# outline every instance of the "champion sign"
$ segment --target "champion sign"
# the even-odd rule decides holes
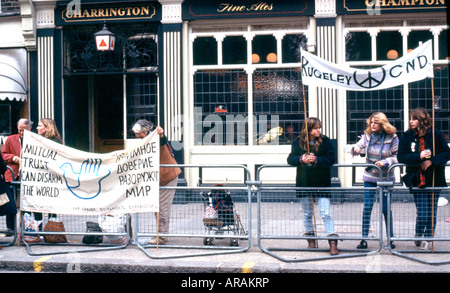
[[[377,90],[389,88],[411,82],[421,80],[427,77],[433,77],[432,54],[432,44],[430,40],[401,58],[391,62],[383,67],[367,70],[356,69],[335,64],[322,59],[303,50],[301,50],[302,81],[305,85],[309,85],[359,91]]]

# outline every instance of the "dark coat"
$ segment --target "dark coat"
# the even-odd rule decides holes
[[[9,201],[10,202],[3,204],[5,205],[0,206],[0,216],[9,215],[13,215],[17,212],[15,200],[9,185],[5,182],[4,177],[4,175],[7,170],[7,166],[5,162],[1,156],[0,157],[0,194],[6,193],[8,197]]]
[[[435,130],[435,140],[436,148],[434,153],[431,158],[432,163],[431,167],[426,170],[424,174],[425,174],[426,187],[432,187],[433,170],[433,166],[435,170],[435,187],[446,187],[447,185],[445,175],[445,165],[450,159],[450,149],[443,135],[439,130]],[[399,149],[397,157],[399,163],[403,163],[410,166],[406,166],[406,173],[413,174],[418,174],[422,161],[420,158],[419,143],[417,134],[412,130],[408,130],[400,136],[399,143]],[[433,151],[433,140],[432,131],[429,131],[425,136],[425,147]]]
[[[329,137],[323,136],[321,144],[317,152],[313,152],[317,159],[316,163],[312,166],[308,166],[300,162],[300,157],[308,151],[301,149],[297,138],[292,144],[291,151],[287,159],[287,163],[293,166],[297,166],[296,185],[298,187],[331,187],[331,177],[330,168],[335,162],[336,154],[335,149]]]

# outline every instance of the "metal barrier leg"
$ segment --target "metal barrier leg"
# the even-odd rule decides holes
[[[246,230],[241,221],[244,220],[236,210],[242,211],[246,214],[245,221],[251,216],[251,210],[250,206],[251,194],[250,188],[245,189],[245,201],[235,204],[235,208],[233,217],[234,223],[230,225],[214,225],[208,226],[202,221],[202,217],[205,206],[201,199],[197,195],[201,196],[201,192],[209,191],[212,187],[198,188],[193,189],[186,187],[173,187],[181,193],[186,192],[190,193],[190,198],[186,201],[185,197],[181,195],[175,197],[174,203],[172,205],[170,232],[160,233],[156,233],[157,221],[152,213],[137,214],[134,223],[133,230],[135,231],[134,238],[134,242],[138,248],[142,250],[148,257],[155,259],[163,259],[238,253],[246,252],[251,246],[251,226]],[[148,241],[157,237],[165,242],[149,244]],[[228,188],[236,195],[241,188]],[[246,241],[246,245],[239,245]],[[184,199],[179,202],[180,197]]]
[[[442,206],[438,206],[439,197],[446,198],[450,198],[450,191],[446,188],[429,188],[419,189],[413,188],[411,193],[407,188],[392,188],[392,194],[403,198],[403,200],[389,202],[390,208],[395,211],[393,221],[394,233],[388,233],[388,241],[395,241],[396,245],[395,249],[389,246],[388,250],[393,254],[411,260],[430,265],[441,265],[450,264],[450,259],[441,259],[450,253],[450,206],[447,204]]]
[[[190,257],[223,254],[241,253],[249,250],[252,244],[251,235],[251,183],[247,183],[237,186],[199,186],[195,187],[183,186],[161,186],[160,189],[175,190],[175,196],[172,204],[169,231],[158,231],[159,226],[158,219],[153,213],[143,213],[137,214],[133,225],[134,237],[134,242],[138,248],[151,258],[160,259]],[[228,195],[229,203],[224,205],[229,208],[221,208],[216,206],[217,213],[216,218],[205,218],[204,215],[210,199],[217,198],[222,191]],[[246,166],[236,165],[167,165],[172,167],[189,168],[203,168],[202,172],[212,169],[229,169],[232,173],[236,169],[242,169],[248,179],[250,174]],[[151,244],[147,241],[157,237],[158,242]]]
[[[301,188],[274,186],[265,186],[261,184],[257,188],[257,235],[259,248],[264,252],[284,262],[303,262],[354,257],[368,256],[377,253],[381,250],[383,242],[381,225],[382,221],[379,204],[374,205],[374,212],[378,212],[379,217],[372,217],[372,227],[370,235],[362,238],[361,223],[363,212],[363,202],[360,198],[366,189],[333,187],[329,188]],[[337,236],[330,235],[322,220],[322,214],[316,209],[314,217],[317,224],[316,232],[305,234],[307,229],[301,226],[303,210],[298,197],[300,192],[314,195],[331,194],[331,211]],[[330,255],[330,250],[328,244],[328,240],[338,240],[339,255]],[[371,243],[372,248],[356,249],[357,245],[362,239]],[[319,242],[318,248],[307,248],[307,240],[315,240]],[[292,166],[280,165],[265,165],[259,168],[257,178],[260,178],[259,172],[264,168],[272,167],[279,168]],[[376,195],[376,199],[380,198],[381,187],[372,188]],[[375,248],[372,243],[376,243]]]
[[[130,242],[130,219],[129,215],[124,215],[124,231],[116,232],[106,232],[101,230],[97,231],[81,231],[81,227],[85,227],[84,225],[80,227],[79,223],[95,223],[100,218],[92,217],[73,217],[62,214],[61,219],[65,227],[65,231],[56,231],[52,230],[46,231],[30,231],[25,226],[23,216],[21,222],[20,243],[25,245],[29,255],[44,255],[65,254],[77,252],[88,252],[121,249],[126,248]],[[85,237],[95,237],[100,235],[100,241],[95,241],[86,244]],[[52,248],[48,251],[36,250],[32,249],[37,246],[41,247]],[[62,239],[63,242],[49,242],[52,237]],[[49,220],[45,221],[45,217],[40,227],[45,227]],[[64,249],[70,247],[74,249]],[[49,237],[47,242],[46,237]]]

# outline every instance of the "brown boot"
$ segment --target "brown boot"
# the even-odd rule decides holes
[[[306,239],[308,243],[308,249],[314,248],[318,248],[316,239]],[[308,236],[313,236],[314,238],[315,234],[314,232],[307,232],[303,235]]]
[[[330,248],[330,255],[338,255],[339,253],[338,251],[337,240],[328,240]],[[328,236],[332,236],[334,237],[338,235],[334,234],[331,234]]]

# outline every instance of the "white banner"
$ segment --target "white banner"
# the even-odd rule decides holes
[[[389,88],[430,77],[434,77],[432,62],[432,46],[431,39],[417,48],[401,58],[389,62],[385,66],[369,70],[357,69],[331,63],[301,49],[302,58],[302,81],[305,85],[309,85],[357,91],[377,90]]]
[[[103,154],[90,153],[77,150],[52,141],[29,131],[25,131],[22,152],[21,175],[21,210],[60,214],[86,214],[90,215],[147,212],[154,212],[159,210],[159,136],[155,132],[124,150]]]

